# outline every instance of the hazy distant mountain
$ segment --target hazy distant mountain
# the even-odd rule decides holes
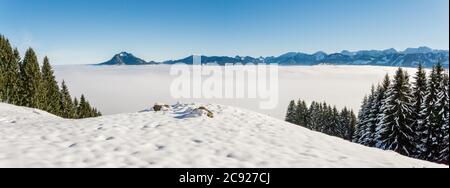
[[[257,64],[261,63],[287,65],[316,65],[320,64],[343,65],[366,65],[389,66],[412,67],[416,67],[419,63],[427,67],[431,67],[439,62],[442,63],[447,69],[449,66],[449,50],[436,50],[426,47],[420,47],[418,48],[409,48],[404,51],[398,51],[392,48],[384,50],[365,50],[353,52],[343,50],[341,53],[327,54],[323,52],[318,52],[313,54],[309,54],[298,52],[291,52],[275,57],[261,57],[257,58],[247,56],[243,57],[239,56],[234,57],[222,56],[201,56],[201,64],[217,64],[221,65],[230,64]],[[177,60],[172,60],[156,63],[158,62],[147,62],[123,51],[122,53],[116,55],[109,61],[99,65],[135,65],[158,64],[174,64],[178,63],[193,64],[193,56],[191,56]]]

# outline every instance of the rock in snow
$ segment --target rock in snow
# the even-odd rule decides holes
[[[171,106],[167,112],[144,111],[138,113],[122,114],[79,120],[65,120],[38,110],[4,104],[0,102],[0,167],[418,167],[447,167],[441,165],[409,158],[387,151],[361,146],[344,140],[308,130],[261,114],[242,109],[219,105],[178,104]],[[214,119],[204,115],[192,116],[192,111],[202,106],[214,114]]]

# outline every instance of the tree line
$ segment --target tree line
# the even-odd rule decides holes
[[[327,103],[321,103],[313,101],[310,106],[307,106],[306,102],[302,100],[298,100],[296,103],[293,99],[289,104],[286,117],[286,121],[309,129],[327,134],[333,136],[339,137],[348,140],[352,140],[354,129],[356,126],[357,120],[353,111],[345,108],[339,111],[335,106],[328,105]]]
[[[372,86],[371,93],[364,98],[357,119],[353,113],[345,108],[339,113],[337,109],[324,103],[313,102],[308,109],[305,102],[300,100],[296,103],[292,100],[288,107],[286,121],[333,136],[337,136],[366,146],[395,151],[400,154],[411,157],[434,162],[448,164],[449,156],[449,71],[443,68],[442,64],[438,63],[433,68],[428,76],[424,68],[420,64],[414,77],[414,81],[410,81],[410,77],[406,71],[401,68],[398,69],[393,77],[386,75],[383,81],[376,86]]]
[[[16,47],[13,49],[8,39],[0,34],[0,102],[21,106],[40,109],[64,118],[77,119],[101,116],[101,112],[91,106],[83,94],[79,99],[71,97],[69,89],[63,80],[60,88],[57,82],[52,68],[48,58],[44,57],[41,68],[39,65],[36,54],[31,47],[27,50],[23,59],[21,59],[19,52]]]
[[[429,76],[420,64],[414,77],[414,81],[410,82],[410,77],[405,70],[399,68],[392,79],[387,74],[383,82],[376,87],[372,87],[371,93],[363,100],[361,109],[358,116],[358,122],[353,141],[371,147],[375,147],[387,150],[392,150],[406,156],[417,158],[434,162],[448,164],[449,152],[449,95],[449,75],[440,63],[434,66]]]

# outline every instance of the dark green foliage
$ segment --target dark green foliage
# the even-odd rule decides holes
[[[289,104],[287,111],[286,117],[285,119],[286,121],[291,123],[295,123],[296,119],[295,121],[295,113],[296,109],[295,102],[293,99]]]
[[[308,108],[305,101],[299,100],[297,103],[295,110],[294,116],[295,121],[294,123],[301,126],[306,127],[308,126],[307,120],[308,114]]]
[[[45,57],[41,69],[34,51],[31,47],[27,50],[23,60],[21,62],[20,54],[16,47],[14,50],[7,39],[2,35],[0,35],[0,102],[4,102],[16,105],[26,106],[43,110],[65,118],[78,118],[77,106],[72,101],[72,100],[68,89],[63,80],[61,91],[59,88],[50,63],[47,57]],[[83,117],[94,117],[101,116],[101,113],[96,109],[91,107],[89,103],[85,100]]]
[[[334,136],[343,138],[349,140],[351,140],[354,129],[356,123],[356,119],[354,113],[345,108],[340,112],[336,107],[332,107],[324,103],[312,102],[309,109],[305,101],[299,100],[296,105],[292,100],[288,108],[287,120],[291,120],[293,123],[306,128],[317,131]],[[293,110],[296,113],[292,113]]]
[[[54,73],[47,57],[45,57],[43,62],[42,71],[42,80],[43,90],[45,94],[45,97],[43,110],[44,110],[53,114],[60,114],[61,106],[60,102],[60,98],[61,98],[58,84],[55,79]]]
[[[22,64],[20,74],[21,81],[20,104],[23,106],[34,108],[43,109],[44,105],[45,96],[44,94],[42,78],[39,66],[36,55],[33,49],[29,48],[26,52]]]
[[[0,35],[0,101],[13,104],[19,104],[19,95],[20,85],[19,72],[20,72],[19,68],[19,64],[20,58],[16,49],[13,50],[8,40],[2,35]]]
[[[61,85],[60,98],[60,109],[61,117],[66,118],[70,118],[74,119],[78,118],[77,114],[76,113],[76,109],[72,101],[72,99],[70,93],[66,84],[64,80],[63,81]]]

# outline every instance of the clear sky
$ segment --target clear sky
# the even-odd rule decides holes
[[[449,0],[443,0],[0,0],[0,33],[8,37],[22,52],[31,45],[40,56],[48,55],[54,64],[76,64],[97,63],[105,61],[121,51],[127,51],[147,60],[157,60],[178,59],[192,54],[217,55],[230,55],[270,56],[292,51],[312,53],[320,50],[330,53],[345,50],[378,49],[394,48],[402,50],[408,47],[428,46],[437,49],[449,49]]]

